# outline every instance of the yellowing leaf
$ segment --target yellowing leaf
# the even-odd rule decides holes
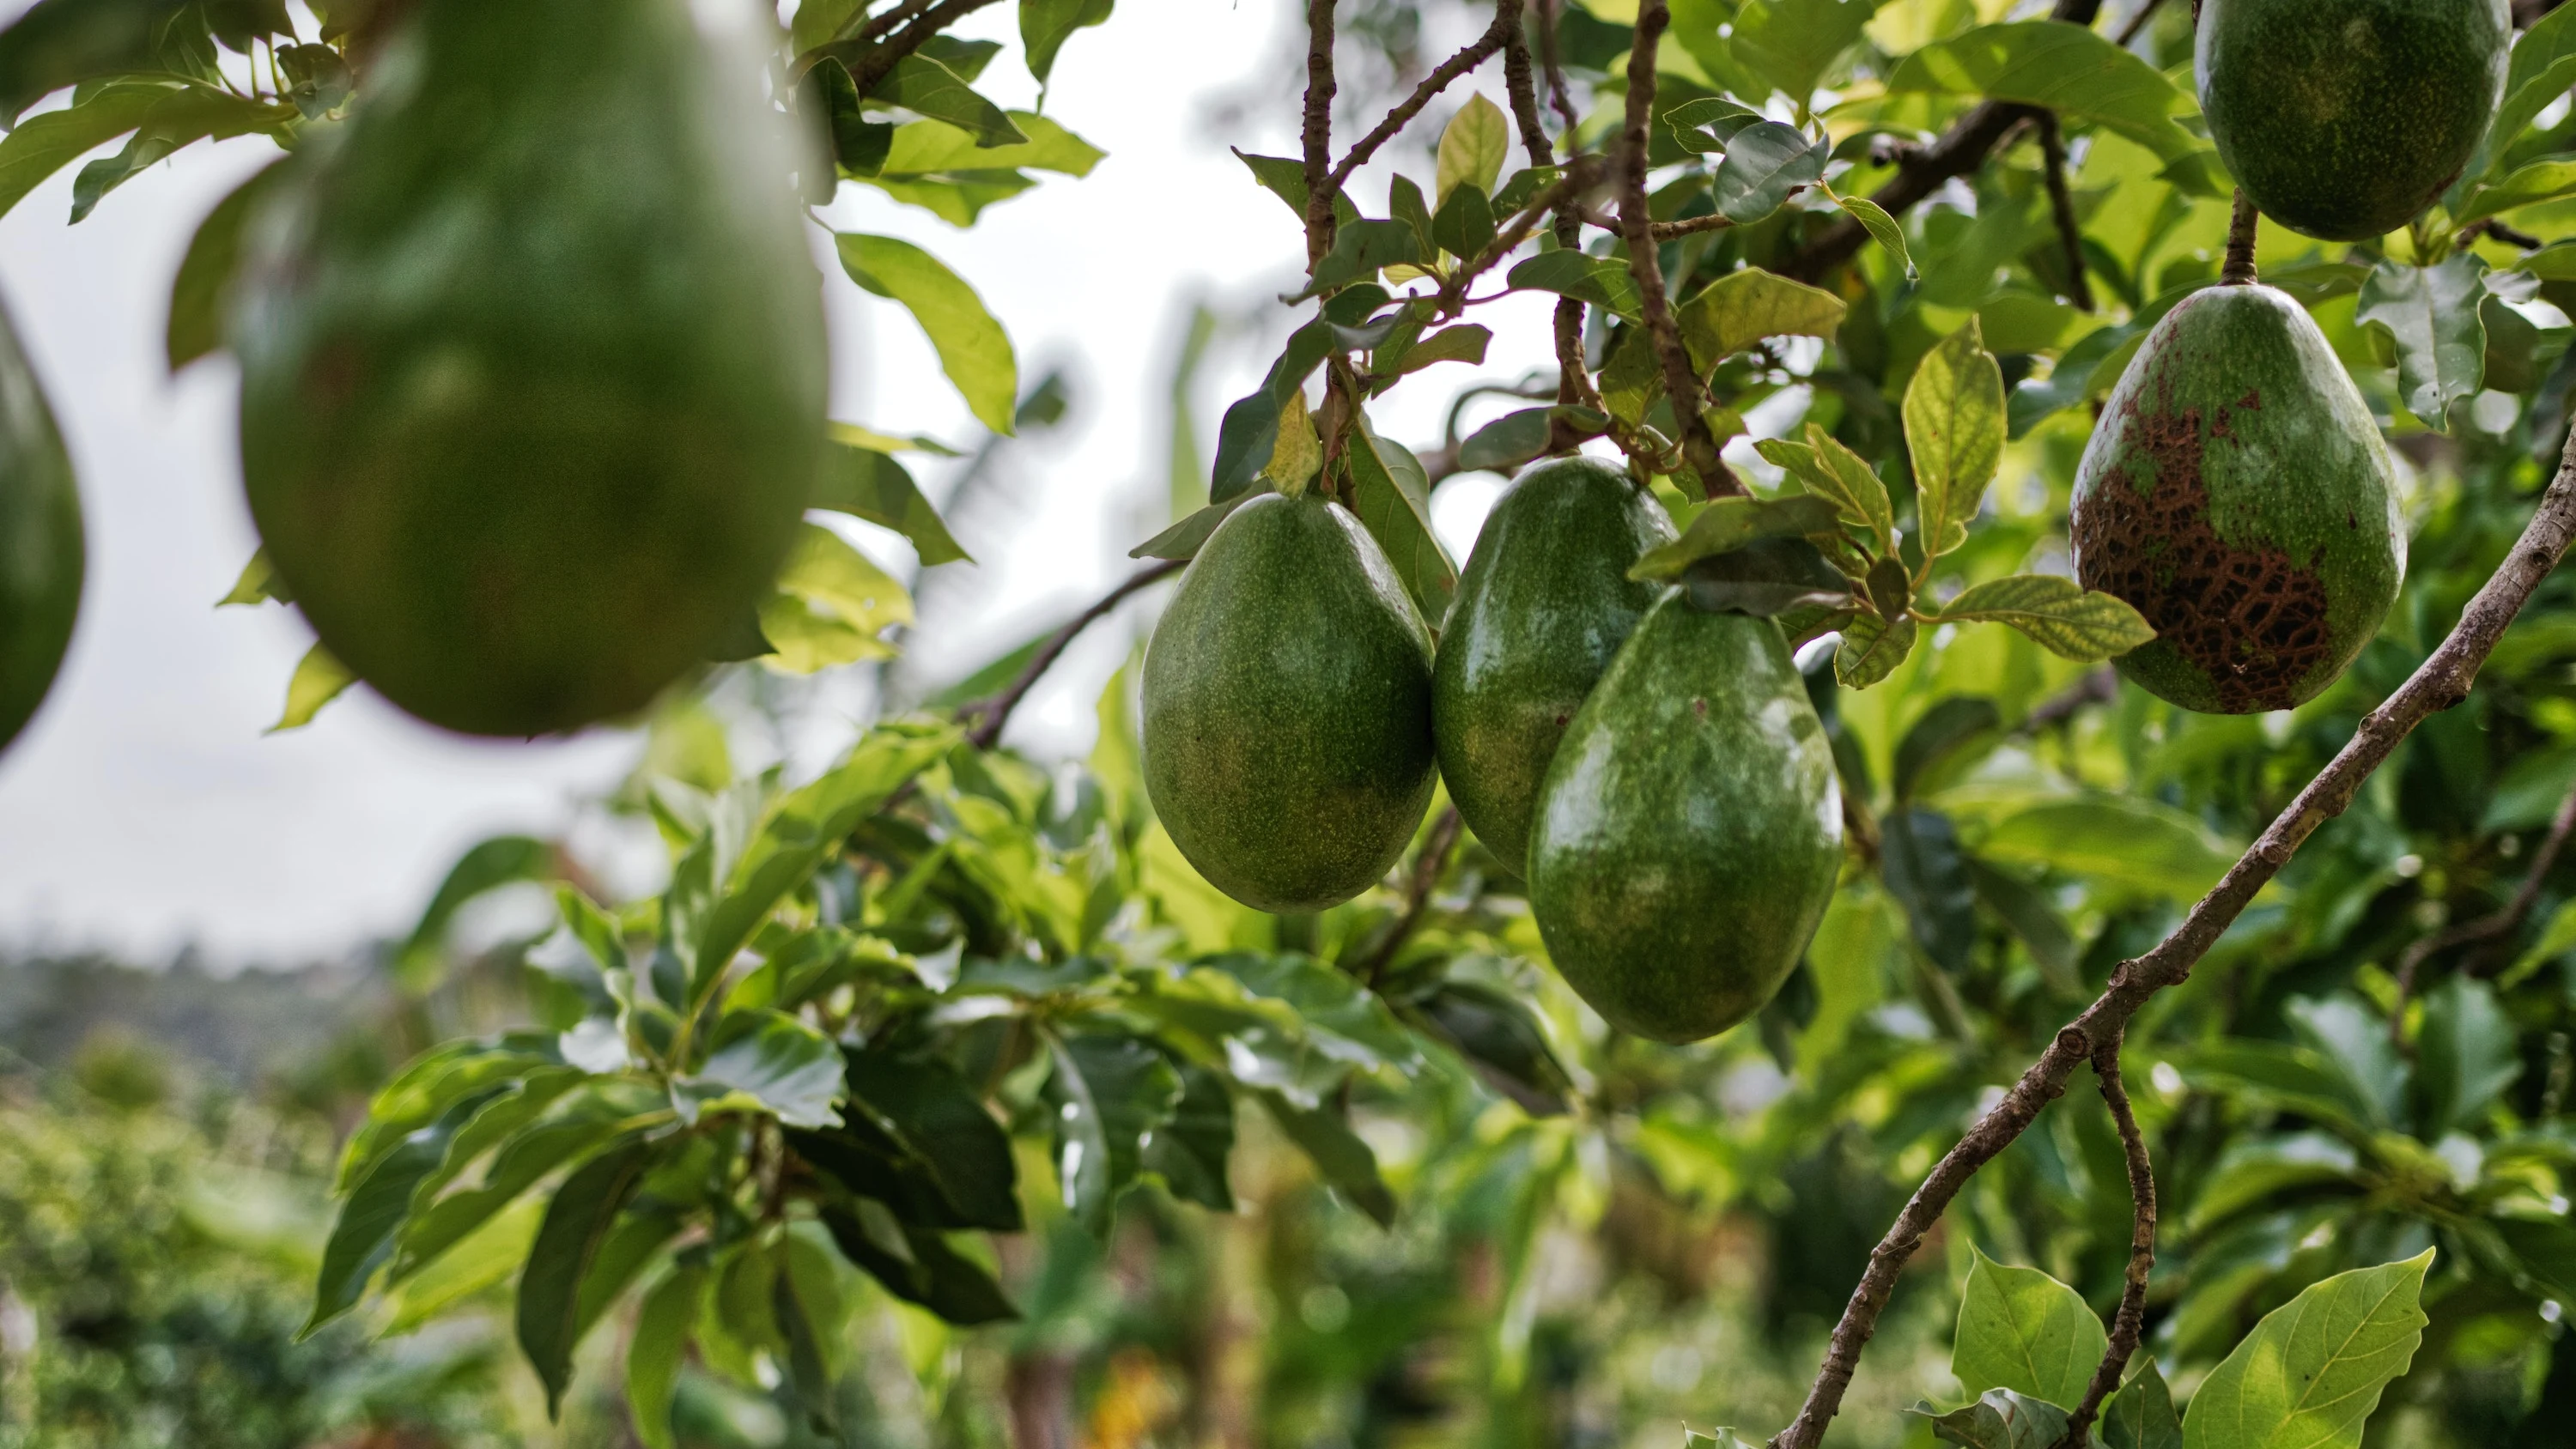
[[[891,657],[897,649],[879,636],[887,627],[912,620],[912,603],[902,587],[831,530],[809,523],[802,527],[772,596],[759,610],[760,628],[776,650],[762,661],[780,672],[803,674],[862,660]]]
[[[289,683],[284,711],[278,721],[264,733],[271,734],[297,729],[309,724],[319,711],[355,683],[357,677],[317,642],[301,659]]]
[[[1722,358],[1773,336],[1802,335],[1832,340],[1848,309],[1835,295],[1753,267],[1744,267],[1709,285],[1676,310],[1676,316],[1695,365],[1704,372]]]
[[[1302,388],[1291,392],[1281,412],[1276,441],[1263,473],[1280,493],[1292,497],[1300,496],[1321,468],[1322,451]]]
[[[1508,126],[1501,109],[1480,93],[1471,97],[1450,120],[1440,140],[1432,205],[1435,211],[1445,204],[1452,189],[1463,183],[1491,195],[1510,145]]]
[[[1933,349],[1920,363],[1903,399],[1902,417],[1917,481],[1919,526],[1926,555],[1935,557],[1957,548],[1966,538],[1966,524],[1978,514],[1986,489],[1996,475],[2007,431],[2005,394],[1999,363],[1984,350],[1979,324],[1974,319]]]

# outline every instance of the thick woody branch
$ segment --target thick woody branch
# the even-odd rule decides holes
[[[2121,1299],[2116,1311],[2106,1351],[2055,1449],[2081,1449],[2104,1401],[2115,1391],[2142,1338],[2145,1300],[2155,1256],[2158,1204],[2149,1151],[2121,1076],[2120,1039],[2116,1037],[2098,1046],[2092,1058],[2098,1085],[2122,1143],[2133,1206],[2133,1236]]]
[[[1706,497],[1745,496],[1748,491],[1721,459],[1718,444],[1704,418],[1705,395],[1665,291],[1647,193],[1650,118],[1656,87],[1655,55],[1670,18],[1667,0],[1645,0],[1640,4],[1629,61],[1625,113],[1616,158],[1620,225],[1628,244],[1630,272],[1640,290],[1645,324],[1662,365],[1666,388],[1678,424],[1684,461],[1698,477]]]
[[[2572,435],[2556,475],[2523,534],[2440,646],[2394,694],[2363,718],[2353,738],[2272,822],[2169,937],[2145,954],[2116,968],[2103,994],[2059,1032],[2044,1054],[1932,1170],[1877,1247],[1831,1338],[1825,1362],[1796,1421],[1772,1442],[1772,1449],[1816,1449],[1836,1412],[1903,1267],[1967,1181],[2018,1138],[2100,1043],[2116,1041],[2139,1010],[2157,993],[2184,980],[2249,903],[2320,826],[2343,812],[2369,777],[2425,717],[2464,701],[2497,641],[2576,538],[2576,437]]]
[[[1434,68],[1405,100],[1399,104],[1332,169],[1330,181],[1336,190],[1388,140],[1400,132],[1429,102],[1460,77],[1499,51],[1518,26],[1518,0],[1498,0],[1496,18],[1481,36]]]
[[[1303,169],[1307,192],[1305,215],[1310,272],[1333,245],[1336,224],[1331,200],[1340,193],[1330,166],[1331,109],[1336,90],[1334,70],[1334,0],[1309,0],[1308,84],[1303,103]]]
[[[1185,561],[1172,560],[1153,563],[1121,583],[1050,636],[1010,684],[991,698],[966,705],[959,710],[960,721],[971,718],[976,721],[967,738],[979,751],[993,748],[1013,712],[1077,637],[1093,624],[1109,615],[1136,593],[1184,569]]]

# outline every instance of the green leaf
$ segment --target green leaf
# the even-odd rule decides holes
[[[1878,0],[1747,0],[1735,16],[1731,41],[1732,56],[1749,73],[1788,96],[1792,102],[1803,108],[1832,62],[1857,40],[1877,7]]]
[[[1822,136],[1812,141],[1795,127],[1766,120],[1745,129],[1733,139],[1711,180],[1711,194],[1719,213],[1740,225],[1749,225],[1775,213],[1795,191],[1819,183],[1831,145]],[[1866,8],[1859,0],[1851,0],[1852,8]]]
[[[273,188],[281,173],[282,162],[268,165],[226,196],[199,225],[174,278],[165,335],[165,355],[173,372],[221,347],[231,283],[238,266],[243,225],[252,208]],[[229,597],[224,602],[255,602]]]
[[[1031,74],[1043,87],[1048,81],[1061,47],[1075,30],[1102,24],[1112,15],[1112,0],[1020,0],[1019,25],[1026,63]]]
[[[439,951],[443,948],[447,930],[456,915],[469,901],[503,886],[522,882],[552,880],[561,873],[561,860],[553,843],[528,836],[499,836],[479,842],[460,857],[437,888],[409,937],[395,952],[393,968],[408,990],[425,990],[435,983]]]
[[[2040,1270],[1998,1264],[1973,1247],[1973,1263],[1963,1288],[1951,1366],[1965,1393],[1979,1395],[1998,1387],[2061,1406],[2078,1404],[2108,1346],[2107,1331],[2079,1293]]]
[[[1223,1213],[1235,1210],[1228,1178],[1228,1164],[1235,1137],[1234,1101],[1222,1075],[1205,1067],[1180,1062],[1176,1067],[1184,1090],[1170,1122],[1154,1134],[1143,1157],[1143,1170],[1159,1178],[1174,1198]]]
[[[1224,502],[1200,508],[1129,551],[1129,558],[1180,561],[1191,560],[1223,520],[1246,501],[1271,491],[1265,483],[1261,486],[1235,495]]]
[[[2477,160],[2471,163],[2469,175],[2486,175],[2543,109],[2576,84],[2576,16],[2564,12],[2563,7],[2552,10],[2522,33],[2512,47],[2503,96]]]
[[[858,550],[827,528],[808,522],[801,526],[769,599],[761,605],[758,616],[761,632],[775,649],[770,665],[787,673],[805,674],[861,660],[891,658],[897,649],[881,637],[886,629],[913,620],[912,601],[903,588]]]
[[[837,1130],[788,1133],[791,1146],[815,1169],[854,1193],[884,1202],[902,1221],[930,1228],[1017,1231],[1023,1226],[1010,1139],[955,1070],[935,1058],[899,1057],[890,1052],[853,1049],[846,1053],[846,1078],[851,1094]]]
[[[1302,160],[1251,154],[1234,148],[1233,153],[1244,163],[1261,185],[1282,199],[1302,223],[1308,195]],[[1337,192],[1334,198],[1334,214],[1339,225],[1348,225],[1360,219],[1357,209],[1344,195]]]
[[[176,92],[161,84],[121,83],[108,86],[78,105],[32,117],[0,139],[0,214],[5,214],[45,179],[75,158],[139,126],[157,104]]]
[[[2098,1427],[2103,1449],[2184,1449],[2182,1426],[2167,1385],[2153,1357],[2149,1356],[2131,1381],[2104,1404]]]
[[[1864,228],[1875,242],[1893,256],[1907,281],[1917,280],[1918,274],[1901,225],[1877,203],[1864,197],[1843,195],[1826,186],[1826,194]]]
[[[257,131],[279,136],[297,115],[292,107],[266,105],[214,89],[190,87],[170,91],[148,111],[121,153],[88,163],[75,178],[71,219],[74,224],[86,218],[106,194],[183,147],[200,140],[229,138]]]
[[[500,1149],[475,1188],[450,1193],[416,1214],[405,1230],[388,1282],[399,1282],[419,1272],[479,1230],[550,1173],[580,1161],[617,1137],[632,1105],[605,1094],[579,1092],[535,1124],[516,1131]],[[490,1135],[520,1119],[520,1108],[506,1097],[488,1105],[460,1137]],[[461,1167],[462,1153],[451,1148],[448,1167]]]
[[[1920,629],[1912,618],[1900,619],[1891,625],[1874,614],[1862,614],[1844,627],[1835,658],[1836,680],[1846,688],[1864,689],[1885,679],[1912,652]]]
[[[826,1207],[820,1217],[843,1255],[877,1279],[892,1294],[927,1309],[948,1323],[963,1327],[1016,1320],[1021,1315],[988,1270],[950,1247],[941,1234],[894,1222],[867,1211],[875,1205],[863,1202],[855,1209]]]
[[[1692,564],[1680,579],[1694,606],[1706,612],[1732,612],[1780,620],[1785,637],[1800,643],[1837,625],[1823,621],[1851,613],[1858,605],[1849,579],[1829,562],[1815,544],[1802,537],[1765,539]]]
[[[1902,408],[1904,430],[1915,473],[1922,540],[1926,555],[1936,557],[1960,547],[1999,466],[2008,427],[2000,364],[1984,349],[1978,320],[1972,317],[1966,326],[1953,333],[1923,358],[1906,390]]]
[[[263,548],[257,550],[238,576],[230,591],[214,606],[218,608],[230,606],[250,606],[269,601],[293,603],[292,594],[275,572]]]
[[[1769,439],[1756,444],[1758,455],[1788,471],[1809,494],[1834,502],[1844,523],[1867,530],[1878,540],[1880,554],[1892,556],[1897,548],[1892,503],[1884,483],[1869,464],[1811,422],[1807,427],[1805,443]]]
[[[1461,185],[1452,190],[1433,219],[1430,237],[1435,245],[1461,258],[1472,258],[1479,255],[1496,237],[1495,210],[1486,192],[1471,185]]]
[[[1830,498],[1794,496],[1772,500],[1749,498],[1719,498],[1700,511],[1677,540],[1648,550],[1627,573],[1632,580],[1671,581],[1696,561],[1737,550],[1762,539],[1838,533],[1840,510]]]
[[[1461,471],[1508,472],[1544,454],[1553,421],[1562,418],[1581,435],[1596,436],[1606,429],[1608,418],[1585,408],[1563,405],[1514,411],[1481,427],[1462,442],[1456,460]]]
[[[289,682],[284,708],[279,720],[264,732],[271,735],[304,727],[326,706],[357,681],[357,677],[317,642],[300,660]]]
[[[846,273],[864,289],[900,303],[911,312],[939,354],[943,369],[979,421],[996,433],[1013,433],[1018,375],[1010,340],[972,288],[947,267],[916,246],[891,237],[846,233],[839,235],[836,247]]]
[[[703,1110],[748,1101],[790,1127],[813,1128],[836,1124],[842,1119],[836,1108],[843,1094],[842,1054],[823,1032],[796,1017],[772,1010],[730,1012],[710,1039],[709,1055],[694,1075],[681,1081]]]
[[[2418,1135],[2432,1141],[2453,1130],[2470,1131],[2522,1072],[2517,1031],[2486,982],[2455,974],[2425,995],[2423,1024],[2417,1047],[2417,1085],[2422,1101]]]
[[[1411,471],[1400,472],[1390,465],[1388,454],[1391,445],[1360,427],[1347,438],[1345,460],[1352,485],[1354,511],[1387,556],[1425,622],[1435,627],[1444,619],[1457,586],[1457,571],[1429,524],[1427,499]]]
[[[1634,318],[1641,313],[1642,297],[1624,261],[1594,257],[1572,250],[1557,250],[1533,256],[1515,265],[1505,278],[1508,289],[1547,291],[1603,307],[1622,316]]]
[[[511,1038],[499,1043],[458,1041],[425,1053],[410,1062],[370,1100],[365,1121],[349,1139],[335,1176],[333,1192],[352,1191],[376,1159],[410,1133],[435,1121],[458,1099],[493,1084],[515,1079],[539,1067],[556,1064],[550,1055],[531,1050],[527,1038]]]
[[[416,1130],[379,1156],[346,1201],[325,1246],[312,1312],[301,1333],[307,1335],[356,1305],[374,1273],[392,1258],[397,1241],[412,1214],[421,1185],[445,1158],[451,1138],[486,1101],[506,1088],[496,1084],[453,1104],[434,1123]]]
[[[1720,97],[1703,97],[1679,105],[1664,113],[1663,119],[1677,144],[1686,150],[1699,154],[1721,153],[1737,133],[1765,119],[1761,112]]]
[[[1097,1237],[1106,1235],[1115,1201],[1142,1169],[1147,1140],[1172,1120],[1183,1094],[1183,1082],[1162,1055],[1133,1037],[1080,1034],[1049,1038],[1054,1067],[1048,1090],[1058,1109],[1054,1115],[1057,1168],[1066,1206],[1085,1229]]]
[[[2484,263],[2472,253],[2462,252],[2431,268],[2413,267],[2383,258],[2361,288],[2355,320],[2388,333],[2397,354],[2401,401],[2417,418],[2436,431],[2448,431],[2450,406],[2482,388],[2487,337],[2478,306],[2485,296]]]
[[[1832,340],[1849,309],[1840,297],[1748,265],[1719,278],[1676,309],[1676,318],[1695,366],[1704,373],[1726,356],[1749,349],[1766,337],[1800,335]]]
[[[2429,1249],[2410,1260],[2338,1274],[2306,1289],[2288,1304],[2269,1313],[2202,1384],[2183,1421],[2185,1449],[2358,1449],[2365,1423],[2385,1389],[2412,1361],[2427,1319],[2418,1304],[2434,1251]]]
[[[1283,300],[1299,302],[1350,284],[1372,280],[1385,267],[1403,264],[1417,264],[1429,261],[1411,224],[1402,221],[1361,219],[1338,227],[1332,249],[1319,261],[1307,287]]]
[[[963,172],[984,172],[1020,168],[1049,171],[1076,177],[1086,176],[1106,154],[1052,120],[1032,112],[1006,112],[1013,126],[1027,138],[1020,142],[996,147],[982,145],[977,133],[942,121],[920,121],[895,128],[878,170],[885,177],[930,176]],[[1105,10],[1107,0],[1091,0]]]
[[[923,53],[904,55],[872,94],[871,99],[889,102],[934,120],[946,122],[973,134],[981,146],[993,148],[1024,143],[1028,138],[1001,108],[971,89],[956,71]]]
[[[558,1417],[580,1331],[579,1302],[583,1288],[626,1203],[633,1197],[653,1154],[651,1146],[639,1142],[597,1157],[567,1179],[552,1197],[518,1286],[517,1340],[547,1391],[549,1418]]]
[[[2543,160],[2527,163],[2497,182],[2478,185],[2468,193],[2457,219],[2463,225],[2515,209],[2576,194],[2576,160]]]
[[[2116,658],[2154,639],[2155,633],[2133,606],[2110,594],[2085,589],[2071,579],[2042,575],[2016,575],[1973,585],[1952,599],[1938,614],[1942,622],[1984,621],[2008,624],[2059,656],[2083,663]]]
[[[709,1286],[705,1268],[684,1263],[646,1294],[627,1353],[626,1396],[636,1435],[646,1449],[676,1449],[672,1409],[691,1330],[702,1310]]]
[[[2196,818],[2157,802],[2129,796],[2099,795],[2036,804],[1995,824],[1980,849],[1988,859],[2055,869],[2145,894],[2190,901],[2205,892],[2234,861],[2235,853],[2216,840]]]
[[[1685,1429],[1685,1449],[1758,1449],[1758,1446],[1743,1439],[1731,1428],[1721,1426],[1708,1435]]]
[[[1276,1091],[1255,1092],[1284,1134],[1308,1156],[1325,1180],[1334,1190],[1382,1227],[1391,1227],[1398,1211],[1394,1196],[1381,1177],[1373,1151],[1330,1106],[1301,1107]]]
[[[1412,1010],[1463,1057],[1486,1085],[1537,1117],[1566,1113],[1575,1085],[1528,1007],[1501,992],[1473,981],[1445,980],[1411,1003]]]
[[[2099,124],[2147,148],[2169,164],[2204,149],[2173,117],[2189,99],[2151,64],[2087,27],[2054,19],[1987,25],[1919,48],[1899,64],[1888,83],[1890,90],[1962,93],[2038,106]]]
[[[1302,325],[1290,338],[1259,389],[1230,406],[1221,421],[1212,475],[1210,503],[1223,504],[1235,501],[1253,488],[1276,449],[1280,419],[1292,394],[1300,394],[1307,380],[1335,346],[1331,325],[1319,318]]]
[[[2067,1431],[2067,1412],[2048,1402],[2032,1399],[2005,1388],[1987,1392],[1978,1402],[1948,1413],[1938,1413],[1925,1404],[1905,1412],[1929,1421],[1936,1440],[1975,1449],[2052,1449]]]
[[[385,1287],[389,1310],[379,1331],[387,1338],[417,1330],[455,1307],[508,1282],[524,1265],[540,1222],[543,1204],[529,1199],[499,1213],[420,1272],[398,1282],[389,1274]]]
[[[37,0],[0,33],[0,125],[9,125],[34,102],[63,87],[133,72],[160,71],[193,74],[212,67],[213,58],[203,15],[185,15],[196,7],[185,0]]]
[[[1510,147],[1509,127],[1503,111],[1481,93],[1471,95],[1445,127],[1438,146],[1435,185],[1430,199],[1436,211],[1446,207],[1455,188],[1465,185],[1490,198]]]
[[[973,560],[956,541],[903,465],[879,448],[858,442],[851,434],[874,437],[836,423],[832,427],[837,446],[827,450],[826,464],[809,507],[846,513],[897,532],[913,544],[923,567]]]

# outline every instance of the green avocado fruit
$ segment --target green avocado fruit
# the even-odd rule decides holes
[[[73,468],[54,419],[7,312],[0,310],[0,750],[14,740],[46,697],[72,636],[84,578],[84,530]]]
[[[1664,509],[1619,468],[1579,456],[1544,462],[1525,471],[1499,499],[1477,538],[1439,644],[1433,674],[1433,723],[1442,776],[1465,823],[1517,875],[1526,869],[1529,827],[1542,780],[1570,721],[1619,648],[1664,589],[1626,576],[1642,552],[1676,537]]]
[[[826,357],[819,287],[791,176],[804,157],[761,91],[761,60],[750,31],[686,0],[442,0],[416,7],[371,72],[369,90],[339,134],[307,143],[285,183],[253,213],[231,338],[243,368],[239,437],[248,500],[271,562],[329,651],[391,701],[426,721],[465,733],[515,737],[565,730],[639,709],[749,620],[787,553],[824,455]]]
[[[2199,95],[2219,157],[2263,214],[2307,236],[2334,241],[2369,241],[2406,226],[2455,182],[2483,139],[2502,95],[2512,31],[2508,0],[2205,0],[2198,21],[2195,67]]]
[[[1766,618],[1702,611],[1675,589],[1647,613],[1575,716],[1542,784],[1529,847],[1529,901],[1558,973],[1614,1028],[1671,1044],[1701,1040],[1738,1024],[1767,1003],[1798,964],[1833,894],[1842,860],[1840,802],[1828,737],[1778,626]]]
[[[2069,523],[2077,579],[2135,606],[2159,637],[2115,662],[2120,673],[2168,702],[2205,713],[2237,714],[2289,709],[2314,697],[2335,680],[2377,631],[2403,580],[2406,547],[2390,455],[2368,407],[2317,326],[2294,299],[2270,287],[2220,285],[2189,295],[2154,327],[2114,389],[2079,465]]]
[[[1277,913],[1319,912],[1378,883],[1404,852],[1427,809],[1435,779],[1431,716],[1432,641],[1388,559],[1354,516],[1320,497],[1266,494],[1235,508],[1200,549],[1151,637],[1142,678],[1144,771],[1152,804],[1176,845],[1207,880],[1246,906]]]

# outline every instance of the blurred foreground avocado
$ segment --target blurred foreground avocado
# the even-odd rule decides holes
[[[1676,536],[1665,510],[1620,469],[1596,459],[1577,457],[1547,461],[1527,469],[1497,503],[1478,536],[1438,648],[1434,674],[1434,724],[1443,779],[1466,824],[1516,875],[1525,872],[1529,826],[1541,782],[1568,724],[1625,639],[1663,590],[1660,585],[1626,577],[1641,553]]]
[[[761,91],[751,35],[708,28],[724,10],[677,0],[443,0],[417,6],[389,46],[344,133],[311,141],[287,181],[255,216],[232,330],[242,365],[241,446],[248,499],[271,561],[329,651],[385,696],[424,720],[466,733],[524,737],[636,711],[751,617],[786,552],[815,478],[823,446],[825,357],[819,286],[791,185],[797,150]]]
[[[2114,389],[2079,466],[2069,520],[2076,573],[2082,584],[2126,600],[2159,635],[2115,662],[2120,673],[2165,700],[2202,713],[2240,714],[2290,709],[2322,693],[2374,637],[2404,579],[2406,536],[2396,506],[2394,465],[2367,404],[2307,311],[2285,293],[2260,285],[2220,285],[2185,297],[2150,333]]]
[[[1699,1041],[1740,1023],[1768,1002],[1799,963],[1835,889],[1842,858],[1840,800],[1827,736],[1778,626],[1767,618],[1703,611],[1674,589],[1640,623],[1575,717],[1544,779],[1528,853],[1531,904],[1552,961],[1563,978],[1613,1027],[1669,1044]]]
[[[1346,901],[1377,882],[1405,851],[1429,804],[1435,778],[1431,718],[1431,639],[1388,560],[1355,516],[1319,496],[1264,494],[1241,505],[1219,525],[1193,560],[1153,636],[1144,666],[1142,735],[1146,781],[1156,812],[1180,850],[1207,880],[1244,905],[1273,912],[1313,912]]]
[[[56,676],[74,628],[84,578],[84,531],[73,469],[55,421],[5,308],[0,310],[0,750],[14,740],[40,706]]]

